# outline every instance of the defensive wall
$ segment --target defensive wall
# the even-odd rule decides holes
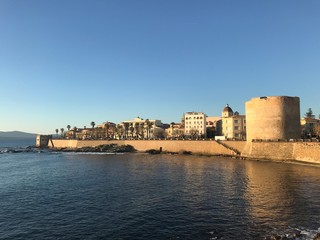
[[[70,140],[58,139],[54,139],[48,143],[48,148],[74,148],[89,147],[93,147],[106,144],[131,145],[138,151],[144,151],[148,150],[153,149],[159,150],[161,147],[162,151],[175,152],[190,151],[193,153],[203,154],[218,155],[236,155],[235,151],[224,146],[213,140],[116,140],[112,141],[106,140]]]
[[[225,155],[232,156],[237,155],[237,151],[243,157],[254,159],[261,159],[281,161],[298,161],[310,163],[320,164],[320,142],[283,142],[261,141],[246,142],[244,141],[221,141],[221,143],[211,140],[114,140],[110,141],[106,140],[74,140],[54,139],[48,143],[48,148],[70,148],[93,147],[106,144],[131,145],[139,151],[145,151],[150,149],[154,149],[171,152],[192,151],[190,152],[198,154],[221,155]]]
[[[310,163],[320,164],[320,142],[279,142],[257,141],[252,142],[248,142],[246,146],[240,156],[256,159],[262,159],[282,161],[299,161],[303,162]]]

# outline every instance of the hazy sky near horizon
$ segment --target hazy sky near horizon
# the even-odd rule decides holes
[[[164,122],[179,122],[183,113],[187,111],[201,111],[210,116],[219,116],[226,103],[244,115],[246,102],[253,97],[283,95],[300,96],[302,116],[310,106],[316,115],[320,114],[320,0],[270,0],[266,1],[248,0],[201,0],[139,0],[135,1],[123,0],[46,0],[0,0],[0,7],[0,117],[0,131],[18,130],[36,133],[53,133],[56,128],[66,128],[68,124],[79,127],[90,126],[91,120],[99,124],[105,121],[120,122],[138,116],[151,119],[160,119]]]

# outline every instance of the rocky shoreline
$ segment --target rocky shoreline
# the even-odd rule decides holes
[[[320,240],[320,233],[311,234],[311,237],[309,233],[299,230],[296,229],[286,234],[281,235],[275,234],[265,237],[265,240],[308,240],[306,239],[315,240]]]
[[[100,145],[95,147],[91,147],[73,148],[53,148],[51,149],[55,151],[68,152],[76,152],[91,153],[89,152],[96,153],[124,153],[135,152],[137,151],[133,146],[129,145],[108,144],[107,144],[103,145]]]

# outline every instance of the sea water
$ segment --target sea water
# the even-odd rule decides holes
[[[320,167],[262,161],[247,161],[228,158],[173,155],[121,154],[87,154],[32,150],[24,148],[34,143],[25,142],[17,145],[1,142],[0,165],[0,239],[263,239],[271,234],[288,234],[297,228],[304,233],[303,239],[311,239],[319,231],[320,223]]]

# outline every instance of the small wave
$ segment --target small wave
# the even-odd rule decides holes
[[[317,229],[317,230],[302,228],[292,228],[290,227],[284,231],[279,231],[265,237],[265,240],[279,239],[296,240],[320,240],[320,228]]]
[[[69,155],[122,155],[126,153],[121,153],[105,152],[54,152],[57,153],[61,153]]]
[[[9,148],[3,147],[5,148],[1,148],[0,151],[1,154],[16,153],[32,153],[39,152],[39,150],[33,147],[21,147],[17,148],[16,146],[16,148],[8,147]]]

